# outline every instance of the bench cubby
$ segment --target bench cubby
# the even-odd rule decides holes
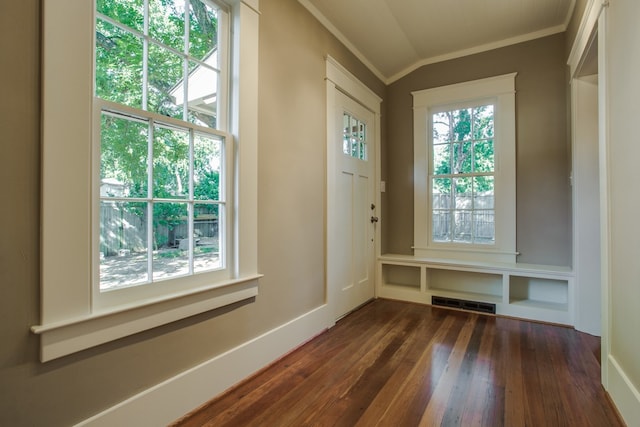
[[[387,254],[378,259],[377,295],[381,297],[430,304],[433,296],[496,304],[496,314],[533,320],[569,325],[573,325],[573,273],[570,267],[565,267],[516,263],[489,263],[442,259],[420,258],[412,256]]]

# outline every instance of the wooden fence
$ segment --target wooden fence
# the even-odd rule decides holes
[[[122,254],[124,250],[131,253],[147,251],[147,215],[144,209],[137,213],[120,203],[111,203],[101,205],[100,252],[105,256],[112,256]],[[188,238],[188,222],[186,218],[174,226],[157,225],[154,230],[154,249],[171,248],[179,248],[182,240]],[[200,215],[194,222],[194,238],[203,246],[218,246],[218,219],[211,215]]]

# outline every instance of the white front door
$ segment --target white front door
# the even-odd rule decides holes
[[[375,237],[375,227],[378,220],[375,193],[375,114],[341,92],[336,90],[334,139],[328,153],[333,156],[333,183],[329,190],[329,209],[332,209],[328,242],[329,286],[334,288],[329,290],[333,295],[334,318],[338,319],[374,297]]]

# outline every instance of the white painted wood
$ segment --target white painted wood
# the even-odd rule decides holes
[[[597,22],[598,30],[598,97],[599,101],[598,112],[599,144],[599,172],[600,178],[599,182],[600,204],[600,236],[601,254],[600,267],[601,271],[602,291],[601,315],[602,321],[601,356],[601,360],[608,360],[611,353],[612,322],[611,291],[612,276],[611,267],[611,217],[609,213],[610,199],[610,188],[609,121],[610,101],[608,97],[608,87],[609,73],[607,57],[608,47],[607,40],[607,8],[603,8]],[[608,389],[609,363],[601,363],[601,373],[603,386]]]
[[[79,426],[104,427],[133,425],[141,427],[167,425],[198,407],[276,360],[328,328],[329,309],[328,305],[323,305],[230,350],[139,393],[77,424]]]
[[[253,0],[248,2],[234,1],[232,32],[236,54],[232,56],[233,60],[231,75],[236,79],[232,84],[233,93],[231,94],[232,116],[231,130],[237,140],[235,146],[235,192],[234,197],[236,216],[236,224],[232,231],[235,236],[234,277],[256,274],[258,270],[258,165],[258,115],[259,37],[259,0]]]
[[[203,289],[195,290],[153,301],[147,301],[144,305],[136,304],[110,311],[95,312],[90,315],[61,322],[31,327],[32,331],[41,336],[40,360],[45,362],[133,334],[240,301],[255,297],[258,293],[258,280],[261,275],[238,280],[229,281],[225,284]]]
[[[516,250],[516,222],[515,199],[516,195],[515,154],[515,82],[517,72],[493,77],[412,92],[414,112],[414,254],[418,257],[431,257],[454,258],[469,261],[515,262]],[[430,175],[430,157],[429,136],[431,132],[429,117],[433,109],[444,105],[448,106],[463,105],[479,100],[490,100],[495,104],[495,245],[482,245],[443,243],[433,242],[431,238],[431,211],[430,207],[431,191],[428,184]]]
[[[602,239],[607,251],[603,261],[607,263],[607,273],[602,275],[605,281],[605,291],[603,295],[603,328],[607,334],[607,340],[603,344],[603,363],[607,368],[603,373],[603,382],[613,401],[627,425],[636,426],[640,418],[640,399],[637,394],[640,381],[640,343],[637,339],[637,326],[640,322],[638,277],[640,277],[640,264],[638,258],[640,247],[636,229],[637,213],[640,208],[640,194],[637,190],[638,172],[635,161],[640,154],[640,147],[637,143],[637,123],[635,119],[640,113],[637,100],[637,95],[640,85],[636,76],[640,67],[640,56],[637,49],[637,42],[640,36],[637,18],[640,14],[640,3],[632,0],[611,0],[598,19],[600,97],[601,155],[604,159],[606,174],[602,174],[606,188],[603,224],[603,232],[608,234]]]
[[[340,206],[340,200],[344,200],[345,193],[340,191],[340,178],[344,181],[348,175],[342,173],[342,134],[342,125],[343,103],[348,102],[356,113],[365,118],[369,129],[369,160],[367,164],[366,178],[369,182],[367,201],[364,207],[357,208],[366,211],[365,222],[371,216],[379,216],[380,195],[377,191],[377,178],[379,174],[380,162],[378,157],[380,148],[380,105],[381,99],[334,59],[327,56],[326,63],[327,116],[327,178],[326,225],[327,250],[326,254],[327,300],[333,314],[332,321],[346,313],[341,289],[351,289],[344,279],[350,273],[352,266],[345,263],[340,254],[348,251],[353,254],[353,250],[346,247],[343,241],[344,236],[353,234],[350,226],[345,224],[345,219],[341,212],[344,208]],[[374,242],[367,242],[367,259],[360,261],[365,263],[368,278],[359,285],[360,290],[353,293],[359,296],[354,299],[365,301],[375,295],[376,256],[379,252],[379,227],[366,222],[367,230],[361,233],[361,237],[366,236]],[[369,209],[372,202],[377,207],[373,210]]]
[[[575,77],[579,71],[581,65],[585,57],[585,54],[593,40],[598,24],[598,19],[607,0],[589,0],[582,18],[567,62],[570,69],[570,76]]]
[[[633,427],[640,425],[640,391],[636,385],[631,380],[614,356],[610,354],[607,360],[609,378],[607,390],[617,409],[627,423],[628,426]]]
[[[573,325],[574,309],[574,281],[573,272],[569,267],[508,263],[479,262],[456,259],[428,258],[405,255],[385,254],[379,258],[379,273],[378,296],[426,304],[431,304],[431,297],[436,296],[491,303],[496,304],[496,314],[501,315],[568,325]],[[386,270],[394,266],[401,266],[420,270],[419,283],[396,283]]]
[[[334,58],[329,55],[326,58],[326,78],[330,81],[343,92],[347,94],[352,98],[356,100],[368,109],[376,114],[380,114],[381,110],[381,105],[382,99],[345,68]]]
[[[336,286],[337,295],[335,307],[336,319],[343,316],[374,297],[375,257],[375,224],[369,219],[377,215],[377,210],[369,207],[375,203],[375,157],[373,132],[375,132],[375,123],[374,114],[341,92],[337,92],[336,99],[335,120],[338,124],[333,145],[337,168],[336,172],[335,193],[329,197],[335,202],[336,221],[328,232],[334,236],[333,245],[329,250],[335,274],[330,286]],[[369,156],[366,161],[344,154],[342,144],[342,130],[343,116],[345,112],[366,124],[366,141],[369,148]]]
[[[637,50],[637,41],[640,35],[637,18],[640,14],[640,3],[633,0],[612,0],[603,8],[598,20],[598,49],[600,153],[601,181],[601,242],[602,246],[603,308],[602,373],[603,384],[626,424],[630,426],[640,425],[640,376],[639,341],[635,339],[640,318],[638,307],[640,299],[640,289],[637,285],[640,271],[638,256],[640,249],[635,228],[640,201],[637,190],[638,170],[634,163],[640,153],[637,142],[637,121],[638,111],[637,94],[640,87],[636,76],[640,66],[640,57]]]
[[[82,0],[54,0],[43,3],[43,77],[42,100],[43,115],[42,176],[42,221],[41,322],[46,323],[59,321],[68,318],[89,314],[91,250],[89,238],[91,197],[90,182],[91,136],[93,84],[92,78],[93,58],[93,2]]]
[[[249,291],[243,287],[247,281],[258,278],[257,267],[257,119],[258,70],[259,0],[230,0],[226,2],[234,9],[233,35],[239,55],[234,55],[233,74],[235,91],[231,95],[233,107],[231,128],[234,140],[242,139],[242,144],[228,144],[231,150],[237,147],[234,179],[237,193],[227,198],[237,214],[226,233],[234,236],[233,274],[222,279],[214,275],[204,274],[176,280],[176,287],[160,285],[169,288],[164,295],[135,295],[139,299],[101,312],[92,303],[91,273],[99,267],[91,258],[92,218],[91,171],[97,167],[91,153],[93,101],[93,56],[94,18],[93,3],[85,0],[52,0],[43,5],[43,98],[42,239],[42,307],[41,324],[33,327],[32,331],[42,334],[42,358],[47,360],[162,324],[253,296],[258,288]],[[149,308],[162,300],[166,314],[153,314],[149,321]],[[221,287],[234,289],[215,302],[211,298]],[[200,295],[203,299],[184,304],[184,295]],[[110,319],[106,327],[103,320]]]
[[[600,232],[599,163],[598,120],[598,94],[597,75],[590,78],[577,78],[572,81],[572,137],[573,193],[573,265],[576,281],[576,297],[575,306],[576,310],[575,325],[576,329],[597,336],[601,335],[601,309]]]

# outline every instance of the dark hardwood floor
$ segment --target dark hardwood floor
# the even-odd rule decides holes
[[[375,300],[341,320],[334,327],[204,406],[176,422],[175,426],[514,426],[592,426],[596,427],[623,426],[600,384],[599,339],[568,328],[387,300]]]

